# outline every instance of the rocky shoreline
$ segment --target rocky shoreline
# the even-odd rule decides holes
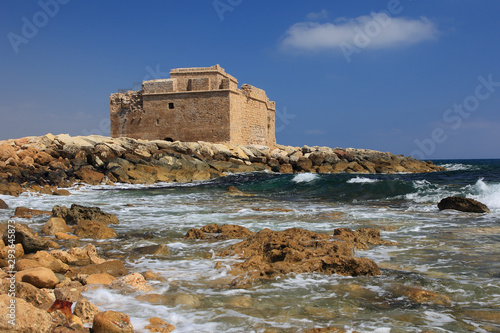
[[[93,135],[72,137],[66,134],[56,135],[48,134],[40,137],[30,137],[0,141],[0,194],[15,195],[27,190],[49,194],[68,194],[55,188],[72,187],[75,183],[98,184],[126,183],[139,184],[151,184],[157,182],[187,182],[211,179],[233,173],[261,171],[288,173],[310,172],[315,173],[407,173],[441,171],[445,169],[430,163],[403,156],[371,150],[347,148],[277,146],[272,149],[263,146],[251,145],[243,146],[202,142],[170,142],[161,140],[149,141],[126,138],[113,138]]]
[[[111,226],[119,224],[117,217],[96,207],[87,207],[74,204],[70,207],[54,206],[51,212],[18,207],[14,217],[25,218],[35,215],[46,215],[47,219],[39,234],[28,226],[14,221],[0,224],[0,307],[0,317],[5,319],[0,324],[0,331],[25,332],[91,332],[98,333],[143,331],[167,333],[176,330],[174,326],[157,317],[149,318],[146,327],[133,327],[128,314],[114,311],[102,311],[82,295],[88,289],[102,288],[127,292],[139,292],[137,298],[155,304],[160,296],[154,286],[163,281],[155,271],[131,272],[121,259],[103,256],[92,243],[84,242],[89,239],[109,239],[117,236]],[[238,243],[220,248],[217,253],[216,270],[228,269],[226,258],[238,258],[228,271],[225,288],[247,288],[262,280],[277,279],[288,274],[313,272],[351,276],[376,276],[382,274],[377,264],[372,260],[355,256],[355,249],[367,249],[376,245],[397,246],[396,242],[381,240],[379,229],[361,228],[357,230],[338,228],[329,233],[318,233],[298,228],[275,232],[265,228],[255,233],[242,226],[210,224],[200,228],[192,228],[183,237],[188,240],[208,242],[232,239],[242,239]],[[447,296],[422,289],[396,284],[397,294],[407,297],[416,303],[446,305],[451,302]],[[162,244],[132,248],[131,255],[146,257],[169,257],[170,253],[168,247]],[[200,302],[196,295],[182,293],[167,301],[175,305],[189,306]],[[315,329],[303,332],[346,332],[340,329],[331,327],[320,330]],[[10,310],[11,303],[15,308],[14,312]],[[82,229],[88,232],[79,233]]]

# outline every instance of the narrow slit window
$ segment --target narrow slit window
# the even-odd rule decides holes
[[[168,109],[174,109],[174,103],[173,102],[169,102],[168,105]]]

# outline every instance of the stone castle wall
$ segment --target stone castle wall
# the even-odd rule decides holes
[[[244,84],[241,89],[237,89],[238,81],[224,71],[219,65],[205,68],[184,68],[171,70],[171,79],[144,81],[142,91],[112,94],[110,98],[111,120],[111,137],[128,137],[138,139],[155,140],[204,141],[218,143],[247,144],[258,144],[272,147],[276,144],[275,135],[275,107],[274,102],[269,101],[264,90]]]

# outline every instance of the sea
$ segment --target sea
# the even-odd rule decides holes
[[[104,257],[121,259],[132,272],[154,271],[159,277],[147,282],[154,288],[150,292],[91,287],[83,295],[102,310],[115,310],[128,314],[137,332],[146,332],[147,318],[159,317],[176,327],[175,333],[196,332],[302,332],[316,328],[334,327],[350,332],[398,333],[403,332],[500,332],[500,160],[440,160],[433,163],[446,167],[450,171],[415,174],[297,174],[253,173],[235,174],[213,180],[182,184],[160,183],[149,185],[77,186],[68,190],[73,194],[66,197],[46,195],[23,194],[18,197],[0,196],[11,208],[0,212],[0,220],[8,220],[17,205],[49,211],[56,205],[69,206],[73,203],[100,207],[103,211],[117,215],[120,224],[113,227],[120,237],[108,240],[85,239],[66,244],[67,248],[93,243]],[[231,264],[241,261],[237,258],[218,256],[218,251],[240,240],[187,240],[182,238],[190,228],[198,228],[211,223],[242,225],[251,230],[301,228],[331,235],[335,228],[379,228],[383,239],[398,242],[399,246],[374,246],[368,250],[357,250],[355,255],[375,260],[383,275],[372,277],[353,277],[315,273],[289,275],[256,283],[246,289],[230,288],[229,284],[233,278],[228,272]],[[447,196],[462,196],[475,199],[487,205],[492,213],[480,214],[438,210],[437,203]],[[133,248],[162,243],[171,250],[170,256],[158,257],[135,254]],[[402,291],[414,288],[431,292],[438,297],[418,301]],[[18,220],[39,231],[48,217]],[[227,194],[229,185],[254,196],[232,196]]]

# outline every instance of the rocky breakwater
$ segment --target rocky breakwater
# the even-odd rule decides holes
[[[206,180],[232,173],[263,171],[286,173],[308,172],[317,173],[378,173],[425,172],[445,170],[430,163],[404,156],[364,149],[317,147],[295,147],[278,145],[273,148],[255,145],[243,146],[202,142],[171,142],[159,140],[149,141],[126,138],[113,138],[93,135],[73,137],[66,134],[56,135],[48,134],[41,137],[30,137],[0,141],[0,194],[17,195],[27,189],[37,192],[67,196],[68,192],[56,188],[67,187],[79,182],[90,184],[113,183],[117,182],[124,183],[186,182],[200,180]]]

